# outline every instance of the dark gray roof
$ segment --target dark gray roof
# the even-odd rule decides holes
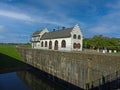
[[[38,36],[41,32],[43,30],[38,30],[34,32],[32,36]]]
[[[62,38],[70,37],[71,36],[70,32],[73,30],[73,26],[72,28],[67,28],[62,30],[58,30],[51,32],[45,33],[41,38],[41,40],[47,39],[51,39]]]

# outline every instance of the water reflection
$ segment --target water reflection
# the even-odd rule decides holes
[[[40,75],[35,75],[33,72],[29,71],[20,71],[22,72],[17,72],[17,76],[31,89],[29,90],[64,90],[66,89],[62,87],[58,85],[57,85],[51,81],[48,80],[44,78],[39,74]]]
[[[12,73],[8,73],[0,74],[0,90],[29,90],[25,84],[17,77],[16,72],[10,72]]]
[[[39,72],[39,75],[34,74],[36,73],[35,71],[35,73],[28,70],[23,70],[25,71],[20,71],[8,73],[0,74],[0,90],[65,90],[65,88],[61,87],[62,86],[56,84],[49,80],[41,76]]]

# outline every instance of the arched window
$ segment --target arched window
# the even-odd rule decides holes
[[[81,39],[81,37],[82,36],[78,35],[78,39]]]
[[[66,46],[66,41],[64,40],[62,40],[61,45],[62,48],[65,48]]]
[[[52,41],[49,41],[49,49],[52,49]]]
[[[43,40],[41,43],[41,47],[43,47]]]
[[[74,33],[73,38],[76,39],[76,34],[75,35]]]
[[[45,47],[47,47],[47,41],[45,41]]]
[[[58,50],[58,41],[56,40],[54,44],[54,50]]]
[[[81,46],[79,42],[77,45],[78,50],[79,49],[80,49]]]
[[[74,50],[75,49],[77,45],[76,44],[75,42],[73,45]]]

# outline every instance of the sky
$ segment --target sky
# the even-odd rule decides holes
[[[63,26],[67,28],[72,27],[77,24],[80,26],[81,31],[83,34],[84,38],[90,38],[94,36],[95,35],[101,35],[105,36],[110,37],[120,38],[120,0],[0,0],[0,43],[24,43],[29,42],[32,34],[34,32],[37,30],[41,30],[47,27],[50,32],[54,29],[61,29]]]

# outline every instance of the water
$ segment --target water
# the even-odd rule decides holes
[[[65,90],[65,88],[61,87],[62,86],[56,84],[51,81],[44,78],[39,75],[40,76],[33,74],[35,73],[25,70],[23,71],[12,72],[8,73],[0,74],[0,90]]]
[[[16,73],[17,72],[10,72],[12,73],[0,74],[0,90],[29,90],[27,86],[20,80]],[[21,73],[22,73],[22,72],[21,71]]]

